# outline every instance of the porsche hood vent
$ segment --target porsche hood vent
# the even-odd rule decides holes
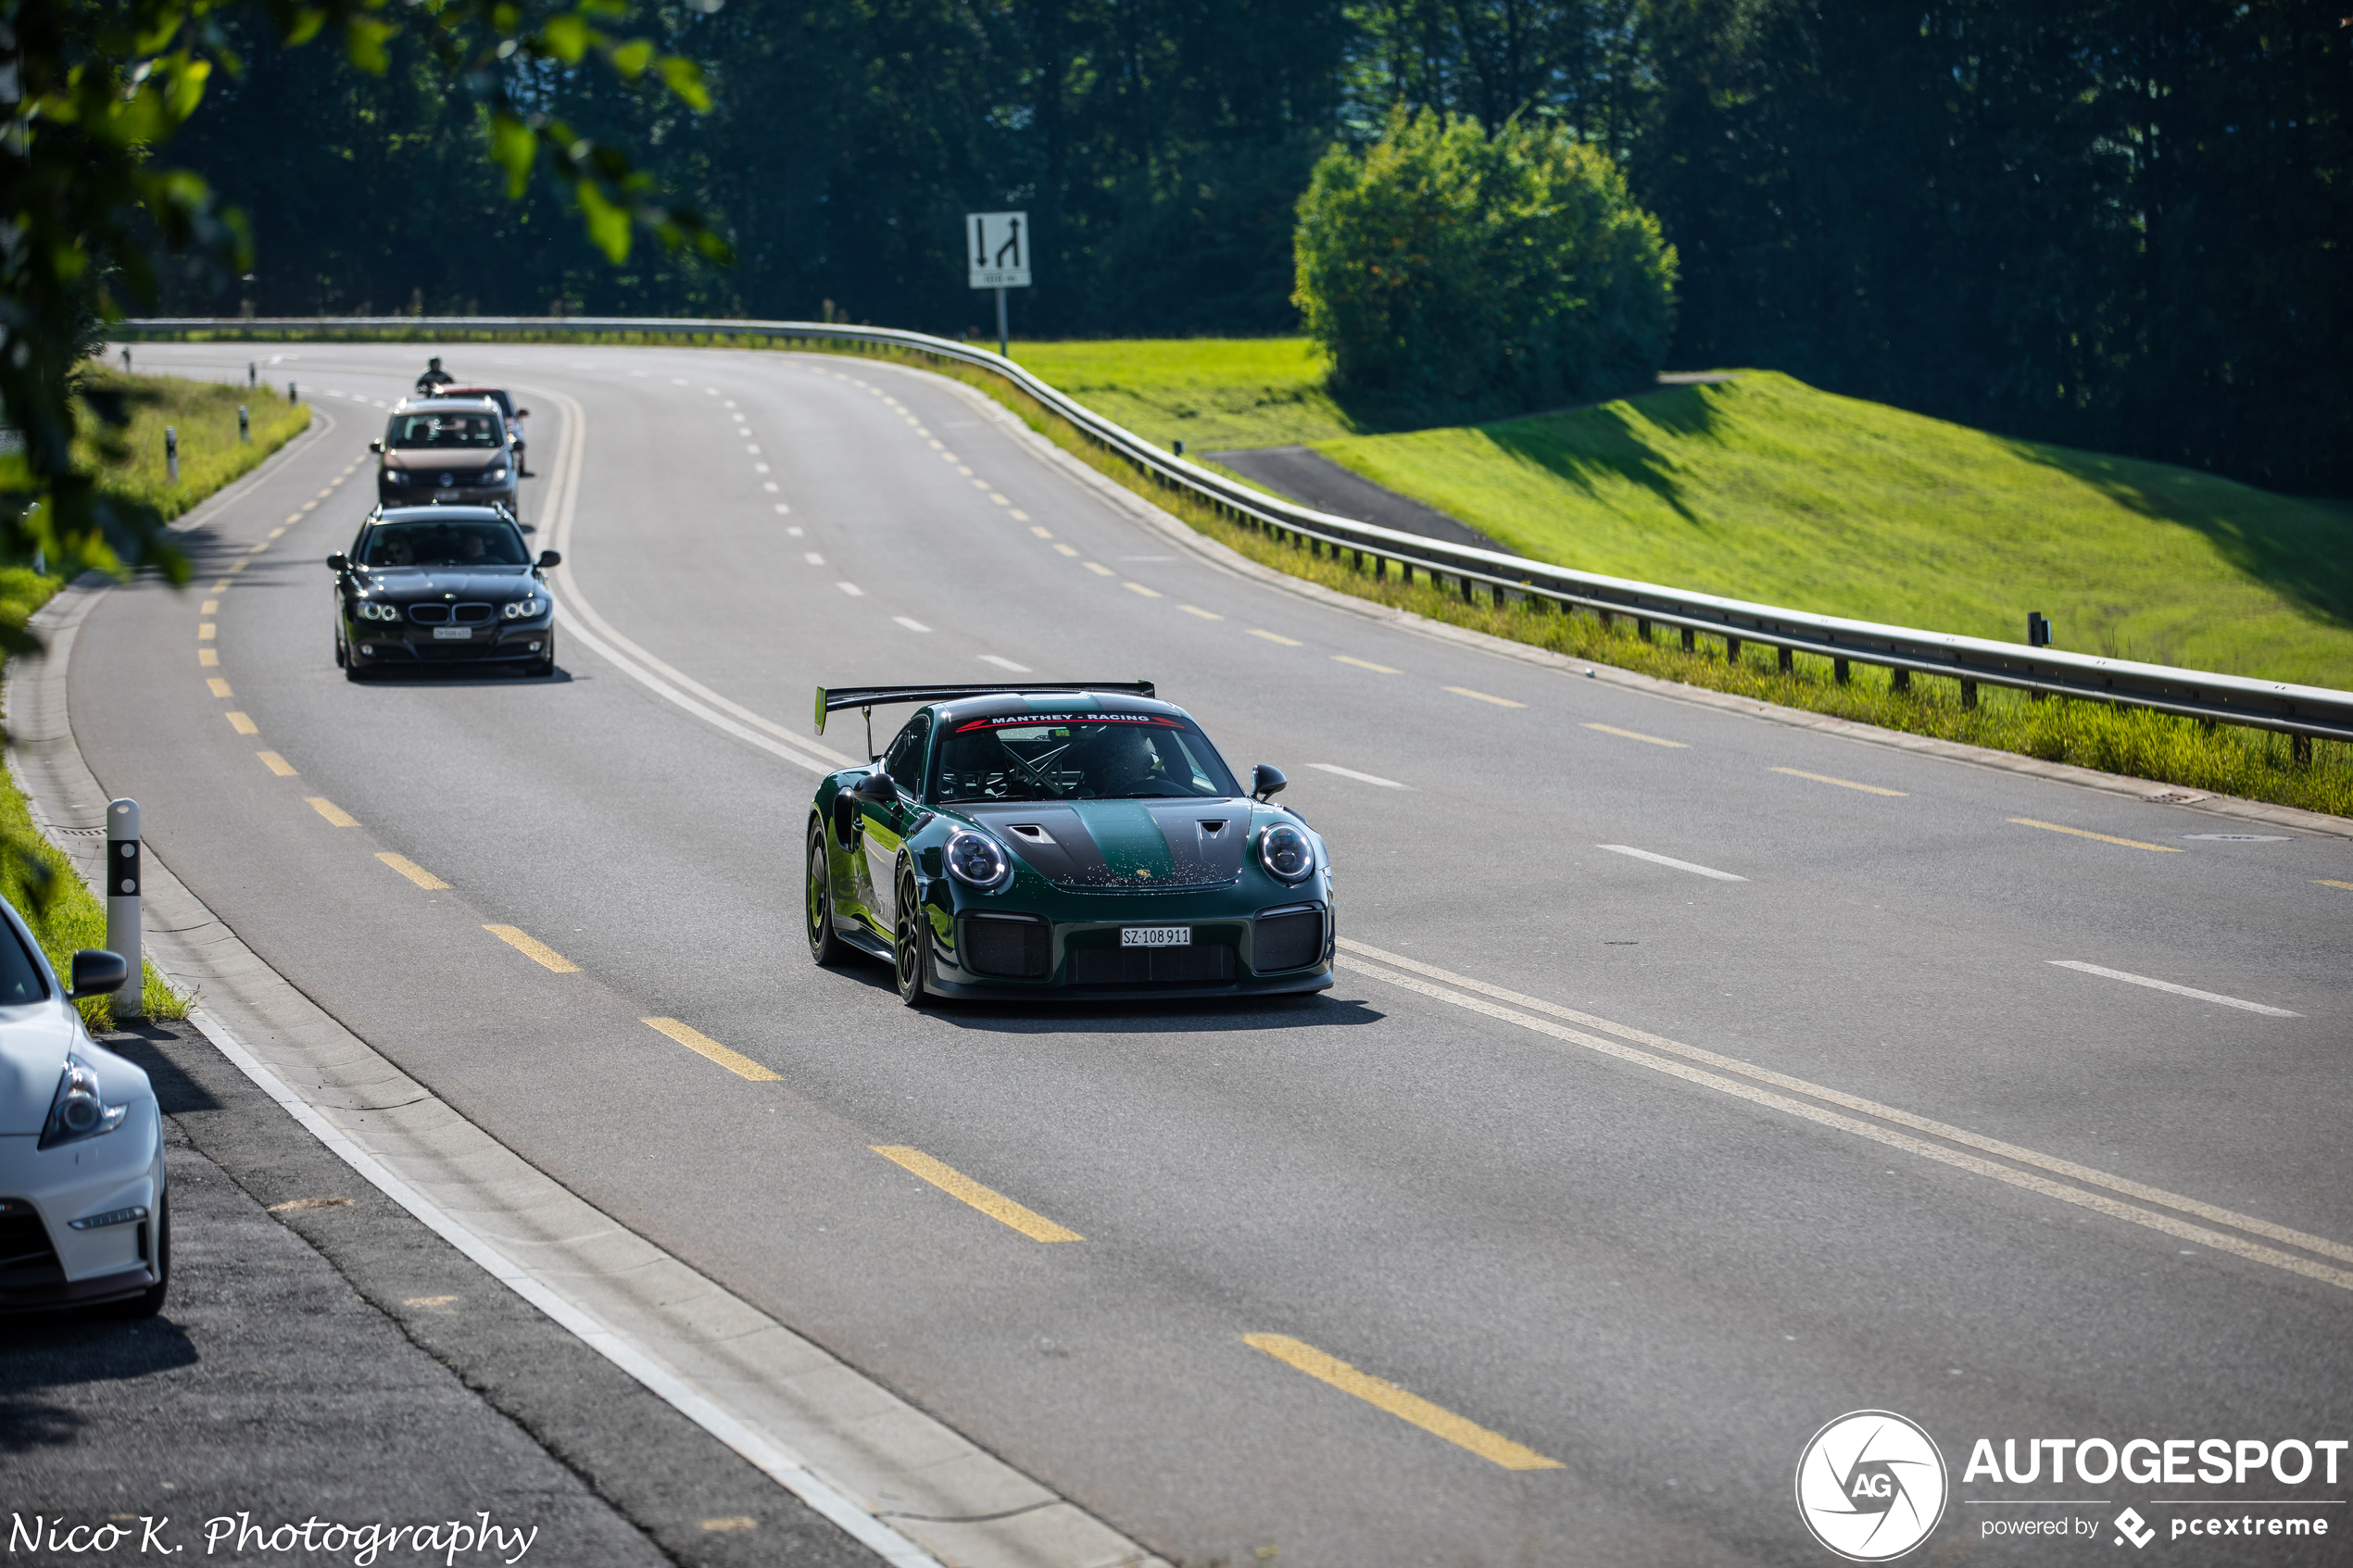
[[[1062,887],[1126,890],[1171,889],[1230,884],[1241,872],[1249,819],[1248,807],[1237,802],[1153,799],[1018,803],[962,808],[964,813],[994,833],[1038,872]]]

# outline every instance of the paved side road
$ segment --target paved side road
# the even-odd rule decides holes
[[[339,1539],[326,1526],[433,1529],[422,1549],[412,1534],[373,1555],[373,1562],[547,1563],[554,1568],[783,1563],[824,1568],[873,1562],[872,1555],[498,1284],[338,1161],[185,1025],[157,1025],[104,1040],[151,1073],[164,1107],[174,1211],[174,1279],[164,1314],[136,1323],[95,1313],[19,1320],[0,1327],[0,1516],[9,1562],[145,1562],[173,1549],[182,1561],[272,1564],[356,1562],[367,1537]]]

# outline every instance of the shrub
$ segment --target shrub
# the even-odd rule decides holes
[[[1335,145],[1318,164],[1298,210],[1295,300],[1332,364],[1335,389],[1428,410],[1545,408],[1618,392],[1647,382],[1662,365],[1672,330],[1677,259],[1654,217],[1636,206],[1616,164],[1561,128],[1512,121],[1490,139],[1475,119],[1394,113],[1381,140],[1361,156]]]

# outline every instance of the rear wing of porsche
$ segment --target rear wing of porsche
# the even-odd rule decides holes
[[[1152,699],[1156,696],[1154,684],[1149,681],[1129,682],[988,684],[905,686],[817,687],[815,693],[815,733],[823,735],[829,713],[845,709],[867,709],[876,706],[907,704],[919,705],[980,696],[1017,696],[1029,693],[1124,693]]]

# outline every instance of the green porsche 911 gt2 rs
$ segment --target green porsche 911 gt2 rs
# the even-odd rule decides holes
[[[1155,698],[1151,683],[818,689],[816,720],[851,707],[868,710],[878,705],[922,704],[873,765],[833,772],[818,785],[807,823],[806,927],[812,960],[829,967],[858,948],[892,963],[900,997],[912,1007],[931,997],[1143,997],[1311,992],[1329,987],[1335,927],[1331,871],[1323,841],[1294,813],[1269,801],[1286,782],[1274,767],[1258,766],[1247,794],[1189,714]]]

